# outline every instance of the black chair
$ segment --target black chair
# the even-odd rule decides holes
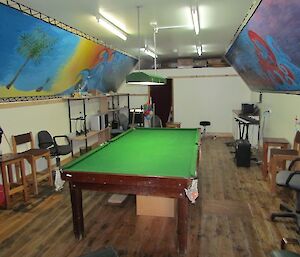
[[[61,135],[52,137],[48,131],[44,130],[39,132],[38,133],[38,142],[39,148],[44,149],[48,149],[50,152],[51,156],[56,158],[56,165],[59,169],[60,167],[60,156],[62,155],[66,155],[72,153],[72,146],[69,139],[66,135]],[[67,143],[65,144],[61,144],[58,139],[63,139]]]
[[[276,213],[272,213],[271,216],[271,220],[274,221],[276,217],[283,218],[291,218],[295,220],[297,227],[297,231],[299,234],[300,230],[300,171],[292,171],[292,169],[297,162],[300,161],[300,158],[297,158],[293,160],[289,166],[288,170],[282,170],[277,173],[276,178],[276,184],[279,186],[285,187],[296,191],[296,203],[295,210],[293,210],[283,204],[280,204],[280,210],[282,210],[282,212]]]

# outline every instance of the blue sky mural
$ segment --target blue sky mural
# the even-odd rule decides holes
[[[119,52],[85,39],[35,18],[20,12],[4,5],[0,4],[0,27],[1,31],[0,38],[1,45],[0,56],[0,97],[18,96],[70,94],[79,88],[86,91],[92,89],[96,89],[102,92],[116,91],[124,80],[126,76],[136,64],[137,60]]]

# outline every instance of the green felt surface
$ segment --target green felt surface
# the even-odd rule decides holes
[[[127,174],[149,176],[187,177],[195,176],[196,165],[199,134],[197,129],[158,129],[140,128],[131,130],[115,139],[103,146],[97,148],[76,160],[64,166],[64,170],[70,171],[93,172],[98,172],[120,174]]]

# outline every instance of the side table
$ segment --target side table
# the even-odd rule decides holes
[[[268,161],[268,151],[269,147],[279,147],[282,149],[288,149],[289,145],[289,142],[284,138],[274,138],[267,137],[263,138],[263,158],[262,173],[263,179],[266,179],[268,175],[269,166]]]

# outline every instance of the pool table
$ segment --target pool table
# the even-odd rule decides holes
[[[139,128],[133,128],[73,161],[64,166],[62,175],[63,179],[69,182],[73,217],[73,226],[75,237],[80,240],[84,235],[84,225],[82,205],[82,189],[87,190],[93,190],[116,193],[159,196],[174,198],[178,200],[177,230],[178,236],[178,247],[180,253],[185,253],[187,248],[188,220],[188,199],[185,194],[184,189],[188,187],[193,179],[197,177],[197,172],[199,161],[199,134],[197,129]]]

